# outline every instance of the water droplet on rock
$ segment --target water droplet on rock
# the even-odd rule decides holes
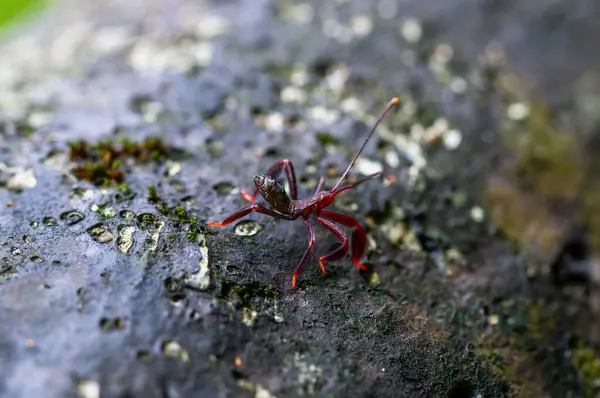
[[[260,224],[254,221],[249,220],[245,220],[240,222],[236,225],[234,229],[234,233],[239,236],[251,236],[255,235],[263,229],[264,227]]]
[[[181,171],[182,167],[181,168],[181,163],[172,161],[173,160],[167,160],[166,163],[166,169],[167,167],[166,174],[167,176],[171,177],[177,174]]]
[[[189,361],[189,356],[187,352],[178,342],[171,340],[165,340],[161,345],[161,350],[165,356],[181,359],[184,363]]]
[[[129,190],[123,190],[125,191],[114,193],[114,198],[115,202],[122,202],[133,199],[136,195],[136,193]]]
[[[76,201],[81,201],[88,200],[93,198],[93,191],[89,189],[81,187],[76,187],[71,190],[70,195],[70,199]]]
[[[112,241],[114,237],[112,233],[108,227],[102,223],[98,223],[88,228],[87,231],[94,241],[101,243],[108,243]]]
[[[213,188],[218,194],[225,196],[230,194],[233,190],[235,188],[234,185],[229,182],[221,182],[214,185]]]
[[[149,350],[141,349],[143,350],[139,350],[136,355],[137,359],[144,363],[149,363],[153,361],[153,354]]]
[[[9,264],[0,264],[0,280],[11,278],[9,277],[12,276],[11,270],[12,271],[15,269]]]
[[[164,281],[164,286],[167,291],[171,293],[177,292],[181,288],[180,283],[178,280],[171,277],[167,277]]]
[[[43,222],[45,225],[50,226],[54,226],[58,225],[56,219],[52,217],[44,217]]]
[[[135,217],[135,213],[133,211],[127,210],[122,210],[119,212],[119,216],[124,219],[127,220],[131,220]]]
[[[199,247],[201,257],[200,258],[199,267],[197,271],[184,274],[184,282],[186,285],[198,290],[205,290],[209,287],[210,283],[210,278],[208,256],[208,248],[206,244],[205,235],[198,235]]]
[[[183,307],[185,304],[186,296],[183,294],[179,293],[171,296],[169,298],[170,303],[177,307]]]
[[[90,206],[90,210],[94,211],[99,214],[101,218],[105,219],[109,219],[115,217],[117,214],[117,210],[112,206],[108,203],[103,203],[105,204],[95,205]]]
[[[122,224],[118,226],[118,236],[116,242],[117,247],[123,254],[127,253],[132,246],[134,242],[133,241],[133,234],[135,231],[135,227],[131,225]]]
[[[139,227],[143,231],[149,235],[150,239],[148,241],[151,250],[155,250],[157,247],[160,230],[164,227],[165,223],[159,219],[157,215],[150,213],[144,213],[138,215],[136,219]]]
[[[84,215],[80,212],[75,210],[71,210],[69,211],[63,212],[60,216],[60,218],[65,224],[70,226],[78,223],[84,219]]]
[[[223,151],[223,144],[220,142],[213,139],[208,138],[206,141],[206,147],[207,151],[211,157],[216,158],[221,156]]]
[[[114,318],[101,318],[99,324],[100,328],[104,331],[107,332],[124,329],[125,327],[125,322],[122,318],[118,317]]]
[[[157,232],[164,226],[164,222],[159,219],[157,215],[150,213],[144,213],[137,216],[137,222],[140,228],[145,232],[151,234]]]

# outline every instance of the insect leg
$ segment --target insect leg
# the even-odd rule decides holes
[[[366,249],[366,233],[357,220],[344,214],[323,210],[319,213],[324,217],[326,217],[347,227],[353,227],[355,228],[352,234],[352,261],[357,267],[363,270],[368,269],[359,262],[363,256]]]
[[[264,208],[263,206],[256,204],[251,204],[242,208],[228,217],[222,222],[208,222],[206,226],[218,227],[225,226],[236,220],[245,216],[255,211],[259,213],[278,218],[289,219],[289,218],[285,216],[270,209]]]
[[[297,197],[297,186],[295,173],[294,168],[292,162],[287,159],[285,159],[276,163],[270,167],[266,174],[273,178],[276,178],[282,170],[285,171],[286,177],[288,181],[289,185],[290,193],[290,198],[296,201]],[[249,202],[254,201],[258,193],[258,189],[256,187],[251,196],[248,192],[244,190],[240,192],[242,197]]]
[[[332,252],[323,256],[319,259],[319,263],[323,274],[326,274],[324,263],[326,261],[335,261],[339,260],[344,257],[348,250],[348,238],[346,234],[336,225],[330,221],[317,215],[317,219],[328,229],[333,233],[342,245]]]
[[[322,176],[321,176],[316,187],[314,194],[316,194],[322,190],[325,180],[326,179]]]
[[[315,240],[315,235],[314,231],[311,226],[308,218],[304,218],[304,223],[306,227],[309,237],[309,242],[308,247],[305,252],[301,260],[299,265],[293,275],[292,280],[292,286],[296,288],[297,281],[297,277],[299,276],[301,269],[307,258],[312,251]]]

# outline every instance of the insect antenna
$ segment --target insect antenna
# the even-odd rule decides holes
[[[383,119],[388,112],[395,106],[399,104],[399,100],[398,97],[393,97],[388,103],[386,107],[381,114],[377,120],[369,134],[363,144],[354,157],[347,168],[344,172],[340,177],[335,185],[331,191],[334,192],[340,186],[347,175],[366,146],[369,140],[374,133],[376,129],[379,124]]]

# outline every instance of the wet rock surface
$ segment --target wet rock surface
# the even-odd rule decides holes
[[[550,267],[573,223],[571,216],[521,193],[504,173],[529,148],[520,144],[512,153],[504,131],[537,114],[528,97],[550,99],[582,127],[570,136],[576,143],[587,142],[594,127],[593,108],[577,106],[593,97],[594,74],[585,74],[588,84],[577,86],[583,72],[599,62],[578,35],[593,37],[598,6],[591,2],[557,2],[521,9],[518,2],[465,2],[453,6],[444,1],[312,2],[232,0],[208,2],[165,1],[103,2],[59,6],[1,45],[4,60],[0,65],[0,223],[0,394],[9,397],[139,397],[446,396],[451,397],[556,396],[593,394],[600,367],[583,326],[570,324],[585,315],[583,287],[564,289],[553,281]],[[302,197],[312,193],[321,173],[331,185],[351,157],[389,97],[399,95],[403,106],[390,115],[354,169],[355,177],[383,169],[398,179],[393,183],[374,180],[338,197],[334,208],[357,217],[370,234],[365,262],[371,271],[359,272],[348,258],[327,265],[328,274],[322,277],[316,259],[334,243],[326,231],[318,230],[317,252],[293,290],[290,278],[307,245],[304,225],[253,215],[226,228],[206,228],[206,221],[219,221],[244,204],[238,191],[251,188],[252,177],[283,157],[295,162]],[[567,205],[583,177],[576,170],[560,179],[567,193],[550,190],[554,176],[541,177],[538,192]],[[515,221],[545,219],[550,238]],[[548,148],[552,158],[568,159],[574,152],[565,144]],[[589,260],[584,278],[594,280],[593,260]],[[554,62],[557,51],[570,67]],[[565,142],[557,131],[550,142]]]

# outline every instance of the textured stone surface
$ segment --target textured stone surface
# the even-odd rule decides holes
[[[62,4],[2,44],[0,95],[0,232],[0,391],[4,397],[19,397],[406,396],[489,397],[581,393],[566,354],[563,308],[535,298],[552,296],[554,291],[537,293],[525,260],[491,226],[474,193],[493,164],[484,155],[497,155],[500,112],[496,82],[488,75],[498,57],[509,55],[509,68],[525,75],[529,92],[573,107],[578,95],[563,91],[581,75],[581,65],[597,65],[597,53],[586,52],[587,41],[571,46],[580,29],[591,35],[598,24],[574,24],[598,14],[592,2],[558,3],[530,7],[466,1],[454,6],[444,1],[312,2],[230,0],[209,2],[143,0]],[[385,102],[399,94],[404,105],[388,119],[353,172],[365,175],[381,167],[399,179],[392,185],[374,180],[336,200],[338,210],[357,216],[370,232],[366,262],[375,272],[359,273],[348,259],[329,264],[327,277],[321,275],[314,257],[295,291],[289,286],[292,274],[307,244],[303,223],[278,222],[256,214],[247,218],[263,227],[245,237],[254,225],[206,230],[204,221],[221,219],[243,205],[238,189],[251,187],[252,177],[285,156],[295,163],[303,196],[313,191],[320,172],[328,172],[328,184],[343,170]],[[79,180],[71,173],[76,161],[69,158],[69,143],[83,138],[92,145],[102,140],[139,142],[158,135],[170,147],[153,162],[130,156],[117,165],[131,190]],[[320,230],[317,252],[322,253],[334,242]],[[562,71],[554,56],[573,61]],[[552,14],[563,24],[554,30]],[[490,42],[504,43],[506,54]]]

